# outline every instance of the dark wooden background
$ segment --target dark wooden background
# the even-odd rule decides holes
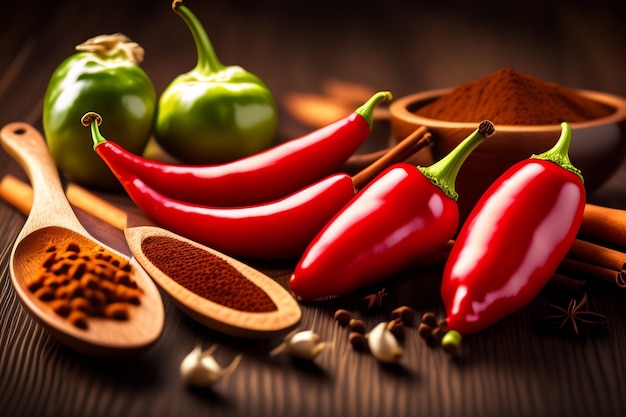
[[[369,327],[389,318],[391,309],[407,303],[419,314],[430,309],[442,314],[438,293],[438,271],[414,267],[380,285],[390,294],[370,310],[361,299],[368,291],[326,303],[303,305],[302,329],[312,329],[336,345],[311,363],[301,363],[284,356],[270,357],[268,353],[280,340],[242,340],[219,335],[184,316],[165,298],[166,322],[163,336],[150,350],[133,359],[105,360],[79,355],[56,342],[24,312],[11,287],[8,270],[8,255],[25,217],[0,201],[0,415],[16,417],[167,416],[522,416],[626,416],[626,294],[613,288],[589,287],[590,307],[608,317],[606,327],[578,339],[555,332],[539,330],[544,306],[555,294],[545,291],[524,310],[465,340],[465,360],[454,362],[440,350],[427,348],[414,329],[408,329],[404,345],[407,351],[399,367],[383,367],[370,356],[353,351],[347,340],[347,330],[337,326],[331,317],[337,307],[351,308]],[[320,92],[323,82],[334,79],[392,91],[396,97],[424,89],[447,87],[480,78],[504,66],[571,87],[598,90],[626,96],[626,7],[622,0],[491,2],[449,2],[237,1],[207,2],[188,0],[187,4],[204,23],[223,63],[238,64],[262,77],[282,105],[278,142],[311,130],[286,112],[283,100],[291,92]],[[160,93],[175,76],[195,65],[195,50],[186,27],[170,8],[169,1],[110,1],[76,2],[59,0],[54,2],[6,1],[0,9],[0,125],[21,120],[41,128],[41,102],[50,74],[77,44],[100,33],[124,32],[147,50],[143,66]],[[220,342],[215,358],[224,364],[239,352],[244,357],[237,371],[208,390],[186,389],[177,371],[181,360],[197,343],[205,347]],[[626,209],[626,164],[601,188],[588,197],[591,202]],[[96,235],[125,250],[122,234],[78,211],[86,226]],[[0,176],[9,173],[26,178],[16,163],[0,149]],[[291,265],[256,265],[286,285]],[[103,195],[115,203],[132,207],[125,195]],[[384,140],[389,133],[382,128],[378,135]]]

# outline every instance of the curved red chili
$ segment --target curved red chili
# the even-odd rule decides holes
[[[282,199],[260,205],[230,208],[201,206],[173,200],[159,193],[133,174],[122,170],[115,170],[114,172],[135,204],[154,222],[167,229],[235,257],[262,259],[285,259],[299,256],[310,241],[324,225],[354,194],[354,187],[351,177],[346,174],[334,174]]]
[[[115,175],[137,206],[157,224],[177,233],[207,245],[232,256],[262,259],[285,259],[300,256],[308,244],[331,217],[355,195],[355,188],[359,188],[369,181],[370,176],[383,170],[400,155],[405,155],[407,149],[414,150],[429,144],[429,134],[425,128],[418,129],[377,161],[352,177],[344,173],[333,174],[280,199],[261,204],[229,208],[225,207],[212,207],[176,200],[162,194],[148,184],[134,172],[127,170],[124,164],[116,165],[117,159],[108,159],[109,153],[100,151],[107,142],[99,133],[98,124],[101,120],[99,115],[92,113],[82,119],[90,122],[96,151]]]
[[[444,269],[441,287],[441,295],[446,308],[446,327],[458,333],[449,339],[453,344],[460,343],[460,337],[483,329],[527,305],[539,292],[552,276],[572,244],[582,221],[586,197],[582,175],[571,163],[568,155],[571,133],[569,125],[563,122],[561,136],[551,150],[515,164],[505,172],[487,189],[470,214],[459,232]]]
[[[429,255],[444,247],[457,231],[459,219],[455,182],[459,169],[472,150],[493,133],[493,125],[488,121],[483,121],[479,127],[442,160],[426,168],[416,167],[407,163],[397,163],[388,168],[366,186],[324,227],[307,248],[291,276],[290,285],[292,291],[302,302],[341,295],[372,284]]]
[[[337,171],[342,165],[364,142],[371,131],[373,111],[378,102],[392,99],[391,93],[385,91],[377,93],[353,113],[333,123],[305,135],[280,144],[259,153],[227,163],[200,166],[196,165],[172,164],[156,161],[133,154],[111,141],[101,144],[99,152],[107,154],[107,158],[117,166],[131,172],[160,193],[178,200],[213,206],[240,206],[262,203],[278,199]]]

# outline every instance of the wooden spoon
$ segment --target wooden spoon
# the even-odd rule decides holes
[[[242,262],[218,251],[153,224],[144,217],[129,213],[124,233],[131,252],[162,289],[170,296],[180,310],[203,325],[221,332],[239,337],[256,338],[273,337],[296,326],[301,321],[301,310],[294,296],[270,277]],[[185,243],[215,256],[228,264],[256,286],[256,290],[264,292],[277,308],[270,311],[249,312],[229,307],[201,296],[182,285],[162,270],[144,253],[143,245],[146,238],[163,237]]]
[[[70,183],[66,189],[66,195],[72,205],[124,232],[131,252],[159,286],[168,294],[180,310],[203,325],[223,333],[239,337],[257,338],[270,337],[286,331],[298,324],[301,318],[301,309],[292,295],[272,278],[235,259],[217,251],[152,224],[149,220],[139,214],[130,211],[126,212],[76,184]],[[144,239],[155,236],[162,236],[183,242],[210,253],[227,262],[268,295],[277,307],[273,312],[246,312],[227,307],[198,295],[178,283],[155,265],[144,253],[142,246]],[[30,187],[16,178],[8,175],[0,181],[0,196],[24,213],[28,215],[32,198],[32,191]]]
[[[129,320],[88,317],[88,329],[78,328],[53,310],[50,305],[34,296],[28,286],[36,277],[43,263],[44,251],[52,244],[65,245],[70,241],[84,248],[101,248],[105,251],[127,260],[126,256],[99,242],[89,234],[76,217],[65,195],[56,166],[50,155],[44,139],[36,129],[27,123],[15,122],[7,125],[0,130],[0,141],[7,152],[22,166],[29,178],[34,190],[32,209],[13,246],[10,261],[10,274],[13,286],[23,305],[31,315],[62,343],[84,353],[97,356],[122,356],[139,353],[155,343],[161,335],[164,325],[164,306],[158,289],[147,274],[135,260],[131,257],[132,277],[142,291],[139,305],[129,307]]]

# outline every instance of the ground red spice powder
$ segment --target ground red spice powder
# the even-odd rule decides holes
[[[532,76],[517,72],[510,68],[506,67],[496,72],[476,81],[458,85],[447,94],[416,110],[416,114],[428,118],[456,122],[478,122],[487,119],[498,125],[532,125],[559,124],[563,122],[573,123],[605,117],[614,112],[615,109],[582,96],[576,91],[556,84],[542,81]]]
[[[202,297],[214,302],[236,310],[248,312],[268,312],[277,310],[277,306],[266,293],[226,261],[211,253],[186,242],[166,236],[149,236],[142,241],[142,251],[151,262],[164,273],[189,290]]]

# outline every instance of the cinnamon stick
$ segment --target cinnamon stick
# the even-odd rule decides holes
[[[376,92],[369,87],[363,85],[336,80],[328,80],[322,84],[322,94],[303,92],[287,92],[283,98],[283,105],[286,110],[295,120],[306,125],[317,127],[322,127],[353,112],[355,108],[359,106],[370,98]],[[375,121],[385,121],[390,119],[390,113],[388,107],[378,106],[374,108],[373,117]]]
[[[83,188],[71,182],[66,188],[66,196],[72,205],[88,213],[110,225],[122,231],[126,228],[127,213],[123,210]]]
[[[576,292],[583,291],[585,286],[585,281],[580,279],[571,277],[568,275],[556,272],[551,278],[547,285],[552,288],[563,290],[570,292]]]
[[[29,185],[10,174],[6,174],[0,182],[0,195],[6,202],[10,204],[22,213],[23,215],[28,216],[32,205],[33,195],[33,190]]]
[[[421,126],[378,159],[367,167],[353,176],[353,181],[356,189],[362,188],[377,175],[387,167],[395,162],[399,162],[404,160],[413,154],[431,143],[431,135],[424,126]]]
[[[577,238],[572,245],[567,255],[568,257],[581,260],[591,264],[611,269],[617,272],[623,273],[626,266],[626,253],[588,241]]]
[[[115,227],[120,230],[124,230],[126,223],[127,213],[105,200],[83,188],[73,183],[67,185],[65,192],[69,202],[75,207],[80,209],[88,213],[110,225]],[[11,174],[6,174],[0,182],[0,197],[15,207],[27,217],[32,206],[33,194],[32,188],[26,183],[20,180]]]
[[[596,205],[587,203],[584,210],[583,220],[578,234],[588,240],[608,243],[621,247],[626,248],[626,210]]]
[[[565,275],[575,278],[585,280],[589,278],[612,285],[619,284],[621,272],[603,266],[592,264],[582,260],[569,257],[566,257],[561,263],[557,271]]]
[[[390,147],[367,153],[362,153],[354,154],[342,165],[341,170],[349,174],[349,175],[353,175],[357,173],[378,159],[386,154],[392,148]]]

